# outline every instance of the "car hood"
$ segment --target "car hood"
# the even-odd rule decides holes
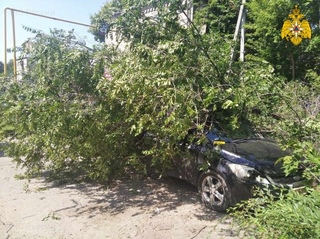
[[[289,155],[289,151],[285,151],[280,148],[278,144],[274,141],[263,139],[244,139],[242,140],[237,140],[229,142],[221,146],[221,152],[222,156],[234,163],[243,164],[254,168],[265,173],[270,174],[278,174],[283,173],[282,167],[282,163],[277,160],[283,157]]]

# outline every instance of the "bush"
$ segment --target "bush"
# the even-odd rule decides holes
[[[285,239],[304,238],[320,238],[320,193],[319,189],[308,189],[307,192],[302,194],[291,190],[288,194],[275,196],[263,191],[257,192],[259,198],[254,198],[242,203],[236,207],[232,209],[231,215],[233,215],[238,223],[243,227],[249,237],[258,238],[281,238]]]

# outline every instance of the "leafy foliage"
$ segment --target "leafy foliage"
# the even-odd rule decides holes
[[[238,210],[234,210],[232,213],[245,231],[248,237],[257,238],[320,238],[319,221],[320,216],[319,212],[320,200],[320,191],[311,189],[304,194],[292,191],[284,196],[284,194],[274,195],[267,191],[259,191],[257,197],[238,205]]]
[[[154,21],[142,15],[142,10],[146,3],[138,2],[132,10],[130,1],[114,1],[104,7],[110,20],[116,9],[123,12],[119,17],[113,20],[113,27],[121,32],[120,36],[129,46],[129,51],[119,52],[112,48],[98,48],[92,51],[74,37],[73,33],[54,30],[48,35],[35,31],[36,36],[23,45],[28,61],[29,69],[20,82],[4,82],[6,93],[1,99],[7,103],[2,105],[4,114],[2,124],[14,126],[15,134],[11,139],[10,154],[19,162],[31,169],[39,169],[48,164],[57,171],[74,167],[85,171],[93,177],[107,177],[116,171],[124,169],[130,164],[138,166],[152,154],[152,165],[167,166],[171,157],[176,151],[175,144],[184,137],[188,128],[195,127],[201,130],[214,124],[227,131],[240,127],[241,122],[246,121],[245,98],[238,89],[243,82],[237,79],[239,68],[235,67],[230,75],[229,67],[230,37],[226,34],[218,35],[214,33],[207,35],[200,35],[196,23],[187,28],[179,23],[178,13],[188,20],[187,5],[181,5],[179,1],[172,1],[169,5],[162,2],[151,3],[158,9],[158,18]],[[151,146],[142,144],[141,137],[146,132],[156,136],[158,142]],[[112,80],[102,77],[106,65],[112,76]]]
[[[222,110],[220,115],[214,116],[213,112],[222,107],[227,99],[225,90],[228,86],[225,76],[228,65],[228,42],[220,36],[213,37],[201,36],[196,28],[187,29],[178,22],[177,13],[185,14],[185,9],[174,1],[169,10],[160,1],[157,6],[159,10],[157,22],[144,19],[140,11],[132,11],[123,13],[113,24],[115,29],[121,29],[121,33],[130,50],[118,59],[111,65],[112,81],[106,80],[100,82],[99,89],[110,93],[104,97],[113,97],[109,100],[120,102],[122,109],[127,116],[126,121],[130,126],[132,135],[139,135],[144,132],[152,133],[160,140],[144,153],[153,155],[153,164],[161,164],[172,157],[176,150],[175,144],[184,137],[189,128],[194,127],[201,129],[209,122],[218,121],[224,116]]]
[[[14,129],[14,134],[9,138],[10,142],[9,155],[14,157],[16,161],[32,171],[48,166],[58,172],[65,169],[85,171],[87,175],[93,178],[107,178],[110,174],[114,173],[126,163],[121,150],[110,151],[109,149],[119,145],[117,142],[121,141],[124,149],[130,151],[132,147],[126,147],[126,139],[131,145],[130,138],[122,139],[123,132],[113,132],[108,135],[108,130],[115,127],[113,119],[118,116],[114,110],[106,111],[109,107],[108,103],[102,103],[96,87],[103,73],[104,59],[77,42],[72,32],[66,32],[55,30],[48,35],[39,32],[32,42],[32,48],[26,48],[29,69],[20,81],[9,81],[4,77],[2,84],[4,93],[1,97],[2,126],[11,125]],[[110,161],[120,159],[116,164]]]

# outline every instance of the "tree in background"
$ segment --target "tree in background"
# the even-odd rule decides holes
[[[11,58],[7,64],[7,74],[11,76],[13,75],[13,61]],[[4,73],[4,63],[0,61],[0,73]]]
[[[4,66],[3,62],[0,61],[0,73],[3,73],[4,71]]]
[[[253,0],[248,2],[248,17],[246,27],[246,36],[247,42],[246,47],[246,51],[248,55],[258,56],[270,62],[274,67],[276,72],[290,80],[298,80],[308,82],[310,79],[309,71],[319,73],[319,31],[319,2],[315,1],[290,1],[286,0],[274,1],[269,1],[265,0],[259,1]],[[285,19],[287,19],[293,7],[298,2],[301,10],[305,17],[309,22],[312,28],[312,39],[303,41],[300,45],[296,46],[290,42],[282,39],[279,33]]]

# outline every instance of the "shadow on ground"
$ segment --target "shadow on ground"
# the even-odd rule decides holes
[[[185,181],[175,178],[168,177],[162,178],[156,178],[146,177],[142,179],[136,179],[132,180],[128,179],[114,181],[109,185],[100,184],[93,182],[75,182],[71,180],[70,182],[63,181],[63,185],[60,181],[52,181],[48,172],[42,175],[41,181],[53,188],[59,188],[60,193],[84,194],[88,199],[85,207],[80,207],[75,201],[74,207],[79,215],[85,214],[91,218],[96,216],[100,213],[107,213],[115,216],[133,208],[137,209],[133,217],[146,213],[150,213],[150,209],[153,209],[151,216],[155,216],[160,212],[173,211],[177,211],[180,206],[193,205],[197,205],[196,211],[190,211],[190,214],[195,216],[200,220],[212,221],[223,217],[227,214],[218,213],[203,206],[196,187]],[[66,210],[71,208],[59,209]]]
[[[227,215],[223,213],[219,213],[205,207],[202,203],[196,187],[185,181],[175,178],[168,177],[162,178],[147,177],[138,179],[129,179],[117,180],[109,184],[103,184],[90,181],[84,181],[79,175],[70,173],[59,178],[53,179],[50,171],[47,171],[35,176],[30,179],[35,185],[35,191],[40,191],[52,188],[58,189],[60,194],[70,194],[73,205],[61,208],[55,212],[59,212],[73,209],[77,215],[84,215],[90,218],[93,218],[102,213],[107,213],[115,216],[134,208],[135,212],[132,217],[142,214],[149,213],[151,217],[158,215],[160,211],[163,212],[176,212],[180,207],[184,206],[193,205],[192,210],[189,214],[195,216],[198,220],[210,221],[222,219]],[[87,199],[84,205],[73,199],[79,194],[83,195]],[[20,179],[26,179],[22,175]]]
[[[65,190],[79,191],[84,194],[89,198],[87,210],[79,208],[78,213],[80,214],[89,212],[90,217],[95,217],[97,210],[101,213],[108,213],[115,215],[125,212],[128,209],[134,208],[139,209],[133,216],[136,216],[150,211],[150,208],[154,208],[153,216],[160,212],[174,211],[181,206],[191,204],[199,204],[198,212],[189,212],[192,214],[196,214],[200,220],[212,220],[222,216],[223,214],[216,213],[202,206],[200,198],[195,187],[184,181],[173,178],[168,178],[158,179],[146,178],[142,180],[126,180],[122,181],[118,180],[107,187],[106,185],[82,183],[78,184],[67,184],[59,187],[62,191]]]

